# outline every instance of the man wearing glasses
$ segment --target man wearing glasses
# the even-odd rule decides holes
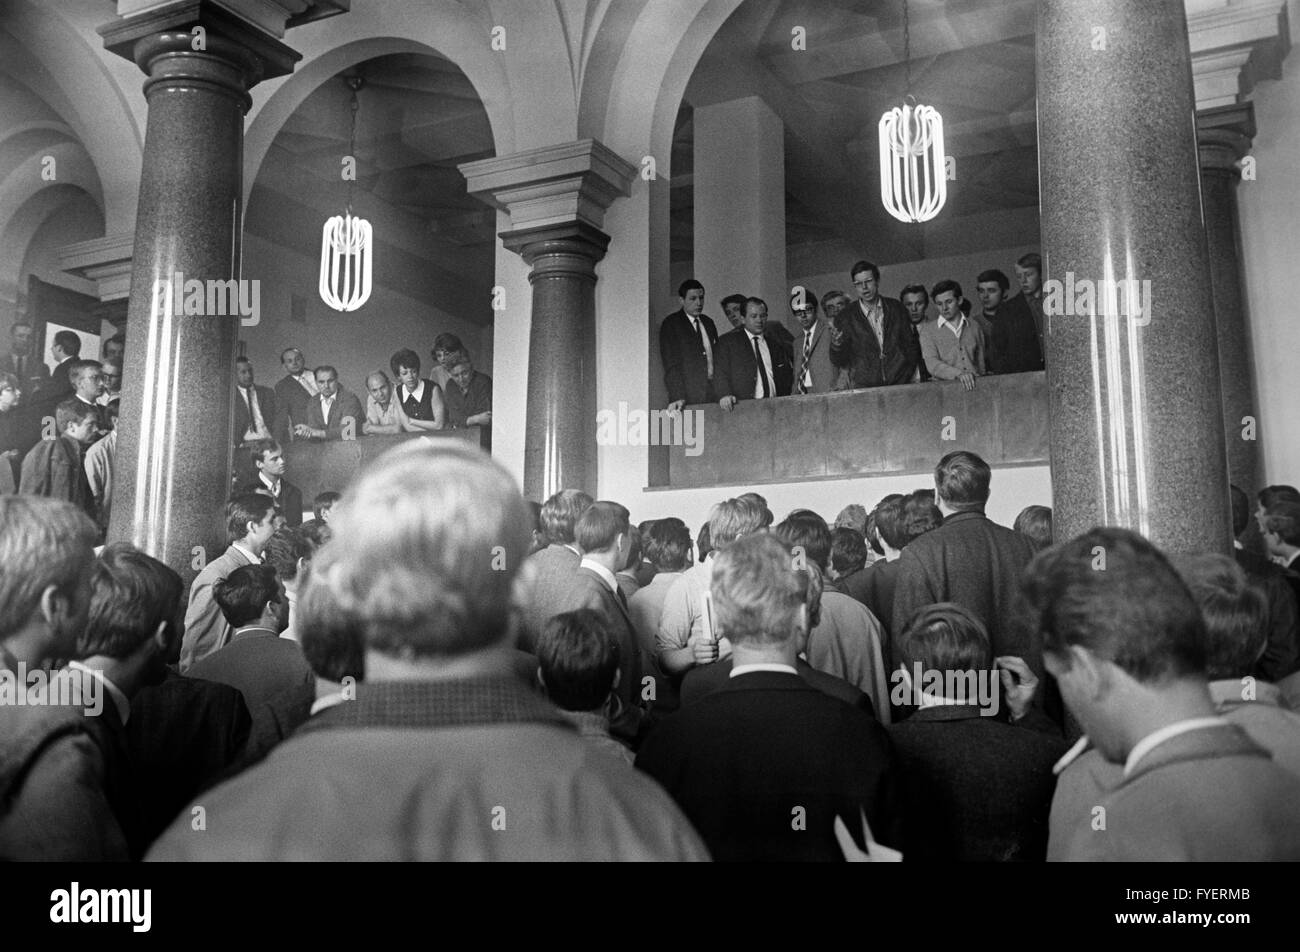
[[[830,326],[830,357],[834,364],[847,370],[850,389],[911,383],[920,360],[919,346],[906,311],[898,300],[879,295],[879,269],[868,261],[858,261],[851,269],[851,278],[859,294],[859,301]]]
[[[829,336],[826,332],[826,323],[819,316],[817,295],[809,288],[795,286],[792,291],[790,302],[791,310],[802,330],[793,347],[796,368],[795,375],[795,393],[800,394],[829,392],[835,389],[839,370],[831,363]]]

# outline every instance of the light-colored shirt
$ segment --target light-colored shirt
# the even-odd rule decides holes
[[[249,559],[251,564],[261,564],[262,560],[260,556],[254,553],[249,549],[237,542],[231,544],[232,547],[237,549]]]
[[[702,607],[705,593],[709,591],[713,560],[711,556],[703,562],[694,565],[675,580],[664,599],[656,642],[659,652],[677,650],[686,647],[692,637],[704,635],[704,619]],[[730,641],[724,637],[719,640],[719,658],[730,656],[732,649]]]
[[[877,339],[878,345],[883,349],[884,337],[883,320],[884,312],[882,300],[878,295],[874,302],[869,306],[860,298],[858,304],[861,312],[867,320]]]
[[[250,412],[250,425],[244,435],[244,439],[255,439],[268,432],[265,423],[255,389],[251,387],[239,387],[241,394]]]
[[[755,672],[771,672],[786,673],[798,676],[798,672],[794,667],[779,663],[754,663],[733,667],[728,678],[735,678],[744,674]]]
[[[930,374],[936,379],[945,380],[957,379],[964,373],[979,375],[985,372],[985,343],[984,336],[978,325],[962,316],[957,322],[950,322],[941,317],[934,321],[927,321],[921,325],[919,333],[923,359]]]
[[[337,392],[334,396],[320,396],[320,403],[322,420],[328,422],[329,418],[329,412],[337,396]]]
[[[126,724],[129,718],[131,708],[130,701],[122,690],[99,670],[91,668],[79,661],[70,661],[67,666],[71,670],[80,671],[83,675],[97,679],[114,704],[122,724]]]
[[[706,358],[707,375],[709,379],[713,379],[713,372],[714,368],[712,347],[707,332],[703,330],[701,322],[688,314],[686,318],[690,321],[693,330],[696,336],[702,339],[702,343]]]
[[[403,384],[398,384],[398,395],[401,400],[405,400],[408,396],[418,402],[422,399],[425,388],[425,380],[422,378],[417,381],[417,387],[413,390],[409,389]]]
[[[1160,744],[1187,732],[1216,727],[1226,726],[1230,723],[1222,717],[1203,717],[1183,720],[1166,726],[1148,735],[1137,742],[1131,750],[1125,762],[1123,774],[1128,776],[1144,756]]]
[[[761,375],[756,368],[754,397],[757,399],[766,396],[772,397],[776,396],[776,387],[772,367],[771,354],[765,337],[761,335],[754,335],[746,331],[750,349],[754,349],[754,341],[758,341],[758,349],[766,375],[768,386],[768,392],[765,396]]]
[[[402,426],[405,420],[405,414],[398,399],[390,394],[390,398],[386,406],[381,405],[372,395],[367,395],[366,422],[372,425],[388,426],[393,425]]]
[[[314,397],[319,395],[319,389],[315,382],[313,373],[305,370],[298,375],[293,377],[304,389],[307,393]]]
[[[102,512],[111,501],[114,483],[115,453],[117,431],[113,430],[102,440],[93,445],[85,454],[84,467],[93,494]]]
[[[657,650],[657,635],[666,597],[672,585],[682,576],[683,572],[659,572],[648,583],[629,598],[629,612],[643,650],[653,653]]]

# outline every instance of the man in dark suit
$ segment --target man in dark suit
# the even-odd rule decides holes
[[[274,718],[275,733],[284,735],[307,720],[315,695],[315,677],[297,641],[279,637],[288,622],[288,597],[274,567],[268,564],[244,565],[213,585],[213,597],[233,632],[230,643],[192,666],[186,675],[232,686],[242,694],[252,716],[254,737],[266,735],[265,721]]]
[[[31,324],[24,322],[17,322],[11,328],[11,351],[0,364],[0,371],[11,373],[19,380],[20,386],[29,402],[36,397],[39,391],[48,386],[51,377],[49,367],[33,351],[32,343],[34,330]]]
[[[566,589],[582,558],[574,538],[577,521],[594,500],[581,490],[560,490],[546,500],[540,510],[540,520],[547,545],[527,558],[523,575],[529,579],[528,592],[522,608],[523,622],[519,647],[530,652],[549,619],[564,610],[560,605],[560,594]]]
[[[1038,371],[1045,367],[1033,314],[1023,294],[1007,300],[1010,284],[1006,275],[998,269],[987,269],[977,276],[977,290],[982,306],[982,320],[986,331],[988,347],[986,362],[988,372],[1000,374]]]
[[[840,860],[833,824],[838,815],[855,830],[862,810],[877,841],[900,849],[899,811],[895,801],[894,760],[885,730],[868,714],[817,689],[799,676],[796,664],[800,633],[808,629],[807,584],[791,566],[790,552],[772,534],[756,533],[737,540],[715,557],[711,586],[716,622],[733,644],[733,666],[727,686],[681,708],[647,737],[635,763],[674,797],[718,861]]]
[[[1022,535],[990,521],[983,513],[989,494],[991,469],[977,454],[959,450],[944,456],[935,469],[936,501],[945,518],[941,526],[912,540],[901,553],[894,599],[892,631],[902,632],[920,608],[938,602],[956,602],[971,611],[987,629],[994,655],[1023,657],[1039,678],[1043,673],[1041,649],[1031,634],[1020,631],[1012,616],[1019,576],[1034,554],[1031,543]]]
[[[901,767],[908,861],[1043,861],[1047,851],[1048,820],[1055,784],[1052,768],[1067,746],[1056,725],[1030,703],[1038,684],[1026,666],[1005,658],[1006,674],[997,673],[985,629],[969,611],[949,602],[925,608],[897,641],[903,672],[935,672],[943,677],[943,696],[925,692],[920,706],[911,717],[888,727]],[[993,704],[965,695],[971,673],[985,680]],[[1012,724],[998,718],[998,693],[1010,709]]]
[[[790,351],[768,327],[768,311],[766,303],[758,298],[752,297],[747,300],[742,326],[719,339],[715,355],[716,363],[715,387],[721,407],[729,412],[739,400],[760,399],[791,395],[794,373]]]
[[[274,391],[280,416],[277,422],[271,422],[272,432],[287,440],[295,434],[296,428],[307,423],[308,408],[313,399],[320,395],[313,372],[306,368],[303,352],[294,346],[282,351],[281,360],[286,375],[275,384]]]
[[[849,389],[911,383],[921,360],[919,344],[906,311],[898,300],[879,296],[879,269],[869,262],[859,261],[851,268],[851,278],[860,295],[859,301],[847,311],[830,327],[831,343],[830,356],[834,365],[847,369]]]
[[[920,329],[927,319],[927,312],[930,302],[929,292],[922,284],[905,286],[900,293],[900,300],[908,316],[913,337],[920,353]],[[924,360],[917,361],[917,370],[913,377],[914,382],[925,382],[932,379]]]
[[[1265,649],[1256,664],[1255,674],[1267,682],[1277,682],[1300,668],[1300,608],[1293,585],[1294,574],[1261,555],[1246,548],[1237,540],[1233,553],[1237,563],[1266,595],[1269,606],[1269,632]],[[1251,524],[1250,502],[1246,493],[1233,484],[1231,494],[1234,535],[1239,539]]]
[[[705,289],[699,281],[689,278],[681,284],[678,291],[681,308],[662,321],[659,334],[661,355],[670,410],[679,410],[686,405],[712,402],[716,399],[714,381],[716,376],[715,351],[718,335],[714,322],[703,313]]]
[[[324,365],[315,369],[315,378],[319,396],[308,403],[306,424],[295,426],[295,435],[302,438],[321,440],[355,439],[360,433],[365,416],[359,400],[355,395],[340,386],[337,370],[333,366]]]
[[[640,698],[643,664],[640,645],[624,597],[617,584],[614,572],[626,564],[631,547],[630,536],[631,528],[628,510],[617,503],[598,500],[585,509],[575,525],[575,542],[581,553],[579,565],[569,576],[557,596],[558,613],[587,608],[597,610],[605,619],[610,636],[619,647],[619,680],[614,692],[621,708],[611,717],[611,733],[629,739],[635,738],[642,721]]]
[[[281,446],[275,440],[265,439],[252,442],[248,448],[250,461],[257,473],[257,480],[241,489],[241,493],[256,492],[263,493],[273,498],[290,526],[300,526],[303,521],[303,504],[301,490],[284,478],[286,466]]]
[[[1220,715],[1208,683],[1206,622],[1200,606],[1163,554],[1137,533],[1117,528],[1097,528],[1037,555],[1022,585],[1029,627],[1043,637],[1044,657],[1069,710],[1106,761],[1123,767],[1120,782],[1076,811],[1055,811],[1052,820],[1053,854],[1070,861],[1300,861],[1300,778],[1282,767],[1238,725]],[[1097,569],[1097,552],[1105,552],[1105,569]]]
[[[796,287],[791,297],[791,309],[802,330],[798,337],[793,341],[793,353],[795,364],[795,392],[800,393],[825,393],[835,390],[840,371],[831,362],[829,354],[830,344],[825,322],[819,318],[817,296],[811,289]]]
[[[281,439],[285,434],[273,432],[272,428],[278,425],[280,420],[275,392],[271,388],[255,384],[253,365],[248,358],[241,357],[236,360],[237,385],[234,402],[234,425],[232,439],[235,446],[256,440]]]
[[[81,344],[80,338],[74,331],[62,330],[55,334],[51,347],[51,352],[57,364],[50,373],[50,382],[41,395],[46,403],[55,404],[71,396],[74,391],[74,384],[69,377],[69,372],[80,356]]]

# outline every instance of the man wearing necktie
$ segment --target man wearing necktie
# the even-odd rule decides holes
[[[271,427],[277,420],[277,406],[276,395],[271,388],[255,384],[253,365],[248,358],[241,357],[236,360],[236,387],[233,441],[236,446],[253,441],[273,438]]]
[[[11,352],[0,369],[13,374],[19,379],[21,388],[27,396],[29,404],[40,389],[50,382],[50,368],[34,354],[32,343],[34,330],[31,324],[19,321],[11,327]]]
[[[795,353],[797,360],[795,375],[795,390],[800,394],[833,392],[839,375],[829,358],[829,336],[826,332],[826,322],[819,317],[817,295],[810,289],[797,285],[791,296],[790,307],[803,332],[795,341]]]
[[[703,313],[705,288],[698,280],[688,279],[681,284],[678,290],[681,308],[663,320],[660,329],[660,348],[670,412],[679,410],[686,405],[713,402],[716,398],[716,360],[714,351],[718,340],[718,334],[713,321]]]
[[[313,372],[307,369],[304,354],[297,348],[291,347],[282,351],[281,360],[287,375],[275,384],[275,393],[281,414],[280,422],[272,424],[282,439],[290,439],[296,432],[298,426],[306,423],[310,405],[320,393]]]
[[[716,350],[716,389],[720,395],[719,404],[729,412],[739,400],[789,396],[792,390],[794,375],[791,353],[768,326],[768,307],[761,298],[747,298],[742,326],[720,338]]]

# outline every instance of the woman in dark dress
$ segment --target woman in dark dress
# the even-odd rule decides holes
[[[443,430],[446,414],[441,388],[430,380],[420,378],[420,359],[414,351],[404,348],[393,355],[389,364],[398,383],[396,396],[411,423],[419,429],[432,430]]]

